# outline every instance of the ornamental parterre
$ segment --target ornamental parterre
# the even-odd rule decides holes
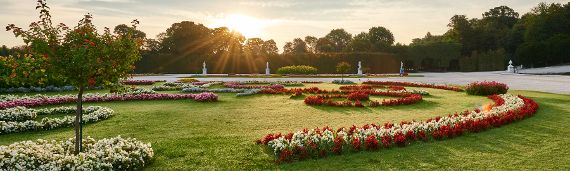
[[[303,130],[286,134],[269,134],[257,141],[257,143],[265,147],[274,154],[278,163],[311,158],[318,158],[333,154],[340,154],[365,150],[374,151],[395,146],[402,147],[406,146],[416,141],[420,141],[441,140],[456,137],[466,133],[475,133],[488,129],[501,126],[533,115],[539,108],[536,102],[526,97],[507,94],[487,96],[496,103],[491,108],[477,109],[470,111],[466,111],[460,114],[438,117],[424,121],[414,121],[408,122],[404,121],[398,124],[386,123],[382,125],[370,124],[359,127],[355,126],[333,129],[328,127]]]

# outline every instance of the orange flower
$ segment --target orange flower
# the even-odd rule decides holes
[[[491,110],[493,105],[491,104],[485,104],[487,105],[483,105],[482,110],[482,111],[487,112]]]

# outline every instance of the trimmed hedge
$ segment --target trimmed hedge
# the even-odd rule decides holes
[[[317,68],[311,66],[305,65],[295,65],[293,66],[287,66],[279,68],[277,71],[278,74],[297,74],[302,75],[317,74]]]
[[[480,82],[475,82],[468,84],[465,90],[467,94],[472,95],[479,95],[486,96],[496,94],[504,94],[508,91],[509,87],[506,84],[493,81],[484,81]]]

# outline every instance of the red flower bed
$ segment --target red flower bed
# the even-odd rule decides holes
[[[411,94],[409,96],[397,99],[385,100],[383,100],[381,104],[384,106],[389,106],[402,105],[406,105],[416,103],[423,100],[421,95],[417,94]]]
[[[299,132],[287,134],[286,139],[278,139],[283,136],[280,134],[269,134],[256,142],[269,148],[275,154],[277,162],[288,162],[296,160],[301,160],[311,157],[316,158],[325,156],[328,154],[341,154],[347,152],[365,150],[374,151],[395,146],[400,147],[404,147],[416,141],[445,140],[463,135],[468,132],[473,133],[479,132],[484,130],[498,127],[532,116],[539,108],[538,104],[531,99],[521,96],[505,96],[512,99],[515,97],[519,100],[511,100],[509,104],[517,103],[517,107],[512,107],[506,106],[505,111],[499,110],[492,114],[488,113],[482,113],[478,110],[470,111],[466,111],[460,114],[450,115],[446,117],[437,117],[423,121],[415,121],[411,122],[403,121],[398,124],[386,123],[382,125],[368,124],[358,127],[354,125],[348,128],[344,127],[336,129],[332,129],[328,127],[311,129],[306,128]],[[504,107],[505,99],[496,95],[488,97],[496,103],[492,106]],[[308,149],[301,152],[294,152],[291,154],[290,149],[299,149],[299,147],[304,147]],[[316,138],[320,142],[324,140],[332,141],[331,143],[315,143],[312,138]],[[291,144],[292,141],[300,142],[302,146]],[[429,125],[437,125],[437,128],[430,128]],[[307,137],[312,139],[306,140]]]
[[[388,90],[397,91],[406,90],[405,87],[401,86],[397,86],[393,85],[388,87],[390,89]]]
[[[442,85],[438,85],[422,83],[403,82],[387,81],[367,81],[363,82],[363,84],[378,85],[386,85],[399,86],[414,87],[418,87],[431,88],[448,90],[460,92],[464,90],[458,87],[457,87]]]
[[[369,100],[369,94],[367,92],[361,91],[356,91],[358,92],[353,92],[347,95],[347,99],[350,100],[354,100],[352,101],[359,100]]]
[[[496,94],[504,94],[508,91],[509,87],[506,84],[493,81],[483,81],[481,82],[475,82],[468,84],[465,90],[469,95],[482,95],[486,96]]]
[[[368,85],[350,85],[348,86],[340,86],[339,90],[369,90],[373,89],[373,87]]]

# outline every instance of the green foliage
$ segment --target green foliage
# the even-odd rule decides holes
[[[39,87],[44,87],[50,85],[59,86],[63,86],[67,84],[66,79],[62,75],[55,71],[48,61],[48,59],[44,56],[25,54],[26,55],[10,56],[0,56],[0,87],[32,87],[30,86]]]
[[[133,63],[139,59],[139,48],[142,44],[142,40],[133,38],[131,33],[127,34],[123,34],[113,35],[109,29],[105,29],[103,34],[98,34],[96,27],[91,23],[92,15],[87,15],[72,29],[63,24],[56,26],[52,26],[51,17],[47,6],[44,1],[38,1],[38,7],[40,9],[40,18],[42,21],[31,25],[30,29],[26,31],[12,24],[7,27],[7,29],[13,31],[17,37],[22,37],[26,43],[28,43],[33,53],[39,55],[49,60],[49,62],[59,74],[67,79],[69,83],[80,88],[97,84],[109,84],[117,81],[122,78],[126,78],[127,74],[134,69]],[[132,29],[128,32],[135,30],[138,21],[134,20]]]
[[[277,71],[278,74],[294,74],[303,75],[316,74],[317,72],[317,68],[311,66],[303,65],[298,65],[294,66],[287,66],[279,68]]]
[[[489,51],[481,53],[474,51],[471,56],[462,58],[459,60],[461,71],[467,72],[480,71],[490,71],[505,70],[505,60],[506,53],[504,49],[499,49],[494,51]]]
[[[336,65],[336,72],[339,73],[344,74],[348,73],[351,69],[352,67],[349,63],[345,62],[341,62]]]

